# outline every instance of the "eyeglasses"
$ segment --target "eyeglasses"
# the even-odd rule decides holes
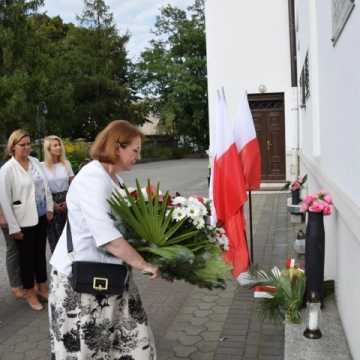
[[[25,143],[18,143],[14,145],[17,145],[23,148],[26,147],[31,147],[31,143],[29,142]]]

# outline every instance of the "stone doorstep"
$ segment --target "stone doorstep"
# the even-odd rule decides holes
[[[320,328],[322,334],[322,338],[317,340],[310,340],[302,336],[306,326],[306,312],[303,313],[303,324],[295,324],[285,323],[285,347],[284,360],[339,360],[352,360],[351,354],[348,346],[334,298],[326,299],[325,306],[321,313]]]
[[[284,192],[284,191],[288,192],[288,183],[286,182],[263,182],[260,184],[260,188],[259,191],[280,191]]]

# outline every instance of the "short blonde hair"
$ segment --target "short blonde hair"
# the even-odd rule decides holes
[[[60,162],[64,164],[66,166],[68,166],[68,162],[66,158],[66,153],[65,148],[63,142],[61,138],[55,135],[51,135],[44,138],[43,148],[44,156],[44,162],[46,166],[50,169],[52,168],[54,164],[52,160],[52,157],[50,152],[51,142],[54,141],[58,141],[60,144],[61,149]]]
[[[101,162],[112,164],[115,164],[117,161],[116,151],[118,146],[127,147],[133,140],[135,138],[140,137],[143,141],[144,135],[137,127],[133,125],[129,122],[124,120],[114,120],[107,125],[97,136],[93,144],[90,149],[90,157]]]
[[[30,136],[25,130],[21,129],[16,129],[18,130],[13,131],[10,136],[8,140],[7,147],[7,152],[9,156],[13,156],[14,154],[14,146],[18,143],[25,137],[30,137]]]

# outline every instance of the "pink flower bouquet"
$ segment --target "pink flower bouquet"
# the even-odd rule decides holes
[[[290,190],[293,191],[299,190],[303,186],[307,179],[307,175],[302,176],[304,177],[299,177],[290,184]]]
[[[318,213],[321,213],[326,216],[326,215],[330,215],[332,212],[332,205],[333,203],[330,194],[325,191],[320,191],[320,192],[310,195],[305,196],[301,206],[302,212],[306,212],[306,211]]]

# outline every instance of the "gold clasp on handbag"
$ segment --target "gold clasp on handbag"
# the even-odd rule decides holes
[[[108,280],[109,279],[105,278],[94,277],[93,280],[93,289],[97,290],[98,291],[103,291],[108,290]]]

